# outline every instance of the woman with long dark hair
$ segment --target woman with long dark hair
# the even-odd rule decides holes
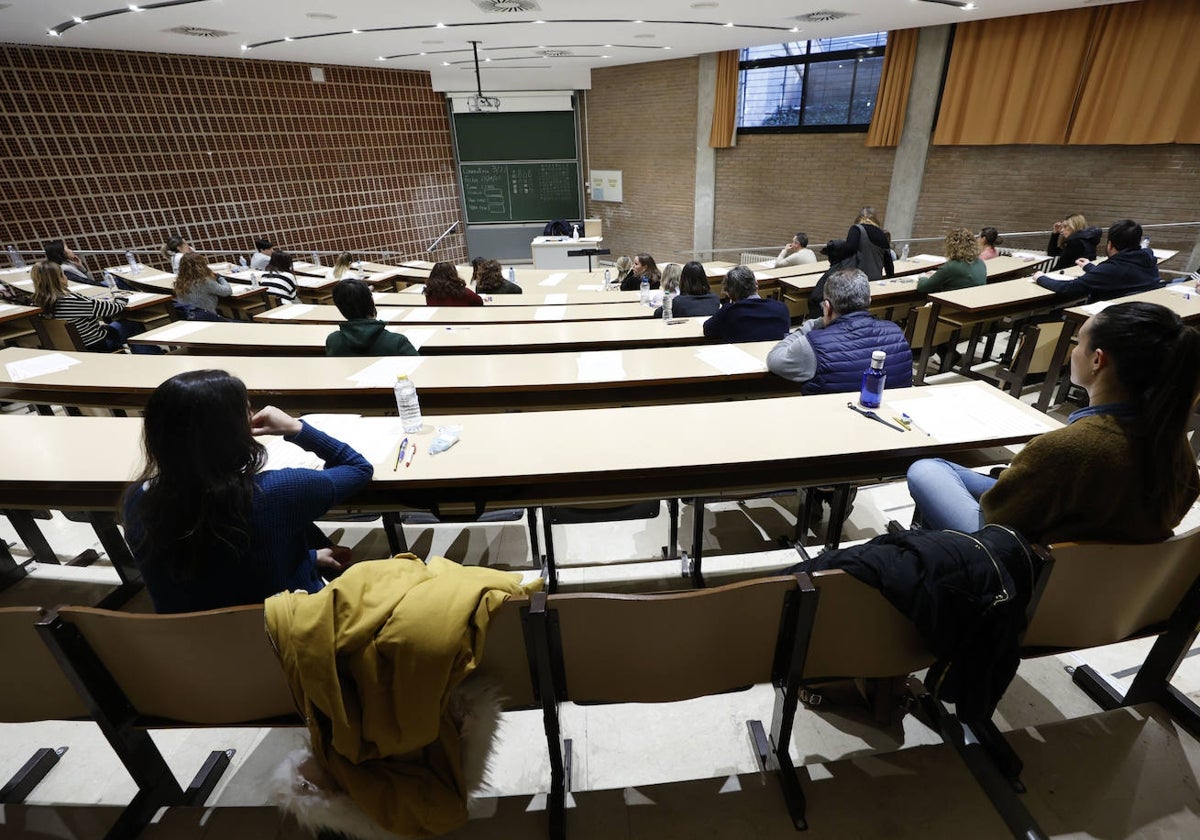
[[[482,298],[466,286],[459,276],[455,264],[447,262],[438,262],[431,268],[429,277],[425,284],[424,293],[428,306],[483,306]]]
[[[194,307],[216,314],[219,300],[231,296],[232,289],[224,278],[218,276],[210,269],[204,256],[193,252],[182,256],[174,285],[175,298],[178,303]]]
[[[1071,414],[1066,427],[1044,434],[1028,443],[997,480],[940,459],[917,461],[908,471],[908,484],[921,518],[926,526],[972,532],[991,522],[1012,527],[1032,541],[1048,543],[1065,540],[1158,541],[1168,537],[1200,493],[1196,461],[1186,439],[1188,421],[1200,394],[1200,334],[1165,307],[1143,301],[1110,305],[1084,323],[1071,358],[1071,380],[1086,390],[1090,405]]]
[[[522,294],[523,290],[520,286],[504,278],[501,264],[495,260],[486,260],[481,265],[476,276],[476,292],[482,294]]]
[[[183,612],[255,603],[283,590],[319,591],[324,585],[320,572],[341,570],[330,548],[315,549],[313,520],[369,483],[374,469],[357,451],[271,405],[252,414],[243,382],[222,370],[202,370],[179,374],[161,384],[148,399],[144,413],[145,467],[122,499],[126,535],[157,612]],[[278,435],[323,459],[323,470],[289,469],[262,471],[268,456],[257,436]]]

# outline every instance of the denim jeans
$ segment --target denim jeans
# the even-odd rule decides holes
[[[908,489],[917,507],[919,517],[925,527],[937,529],[950,529],[972,533],[982,528],[984,524],[980,503],[981,496],[996,483],[996,479],[942,459],[923,459],[911,465],[907,474]]]
[[[107,324],[107,336],[102,344],[96,345],[102,348],[101,352],[113,352],[124,346],[127,338],[145,331],[145,326],[137,322],[121,320],[116,320]],[[135,354],[161,354],[165,352],[164,348],[144,345],[130,347],[131,352]]]

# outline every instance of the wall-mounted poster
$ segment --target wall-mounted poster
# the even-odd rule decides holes
[[[590,170],[591,199],[597,201],[622,202],[622,170]]]

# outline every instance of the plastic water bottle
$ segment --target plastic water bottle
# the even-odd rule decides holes
[[[662,311],[662,316],[664,321],[670,321],[673,316],[673,302],[675,297],[675,293],[670,291],[666,291],[663,296]]]
[[[409,434],[421,431],[423,420],[416,388],[414,384],[406,374],[399,374],[394,389],[395,397],[404,432]]]
[[[109,298],[115,300],[118,289],[116,276],[111,275],[107,275],[107,282]]]
[[[514,285],[518,285],[516,279],[515,268],[510,265],[508,273],[508,281]]]
[[[257,272],[250,272],[250,283],[251,287],[256,289],[260,287],[260,283],[259,276]]]
[[[869,408],[877,408],[881,405],[886,379],[886,374],[884,370],[886,355],[884,351],[878,350],[873,352],[870,367],[863,372],[860,396],[860,402],[862,406]]]
[[[244,256],[239,256],[239,263],[241,270],[246,270],[249,266],[247,261]]]
[[[579,226],[576,224],[572,224],[572,241],[578,241],[580,237],[579,234]]]
[[[908,260],[910,253],[910,244],[906,241],[902,246],[900,260]]]
[[[7,246],[7,251],[12,267],[17,268],[27,267],[25,262],[13,245]]]
[[[1141,249],[1145,250],[1150,248],[1151,241],[1149,236],[1144,236],[1141,240],[1140,245]]]
[[[609,269],[605,269],[604,274],[604,284],[603,288],[607,291],[610,287],[611,283],[611,273]]]
[[[314,251],[311,254],[312,261],[315,266],[321,266],[320,258],[318,252]]]
[[[650,282],[648,276],[643,276],[640,285],[640,303],[643,305],[648,305],[650,296]]]
[[[137,273],[138,269],[138,263],[132,250],[127,250],[125,254],[131,273]]]

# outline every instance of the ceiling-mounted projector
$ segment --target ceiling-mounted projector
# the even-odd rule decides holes
[[[498,112],[500,108],[500,102],[499,98],[489,96],[478,95],[467,98],[468,111],[485,113]]]

